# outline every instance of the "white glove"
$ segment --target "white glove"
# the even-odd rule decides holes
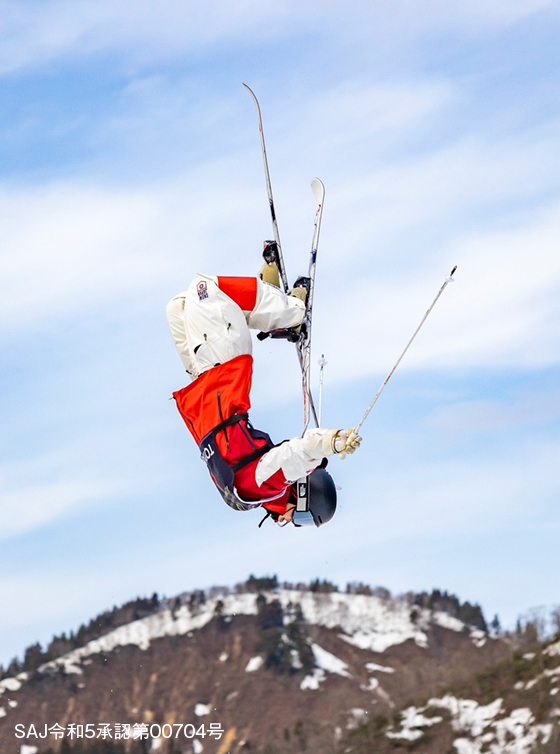
[[[356,432],[355,427],[347,430],[338,430],[333,441],[333,447],[335,454],[338,454],[341,459],[345,458],[347,454],[352,454],[360,445],[362,439]]]
[[[345,430],[321,428],[315,428],[307,431],[301,441],[303,446],[302,449],[308,459],[319,459],[337,454],[344,459],[347,453],[352,453],[360,446],[361,438],[356,433],[354,429]],[[277,447],[282,449],[282,445]]]

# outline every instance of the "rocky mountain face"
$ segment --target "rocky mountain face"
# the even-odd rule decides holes
[[[487,632],[480,611],[443,601],[444,611],[426,599],[390,599],[387,595],[280,587],[255,579],[234,593],[224,590],[191,593],[153,605],[153,613],[114,628],[37,667],[0,680],[0,754],[36,754],[50,750],[67,754],[113,754],[159,752],[163,754],[290,754],[294,753],[465,754],[560,754],[560,638],[519,649],[511,639]],[[457,617],[461,612],[475,618],[476,627]]]

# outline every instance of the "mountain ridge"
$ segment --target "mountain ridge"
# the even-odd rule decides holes
[[[456,597],[437,591],[392,599],[386,590],[351,584],[343,594],[330,583],[316,581],[309,585],[279,585],[276,578],[250,579],[236,588],[218,587],[186,593],[160,602],[151,614],[112,629],[31,671],[0,681],[0,754],[34,754],[47,750],[94,754],[91,741],[67,737],[38,739],[37,730],[49,731],[55,723],[67,731],[82,725],[147,726],[148,738],[114,738],[93,742],[107,754],[160,750],[188,754],[331,752],[396,754],[416,750],[421,754],[531,754],[555,741],[560,711],[555,705],[560,678],[560,642],[539,643],[534,636],[529,650],[509,637],[468,624],[451,614],[462,608]],[[162,726],[183,725],[182,739],[165,741]],[[223,725],[221,740],[207,739],[210,726]],[[188,738],[185,731],[199,730],[206,725],[206,736]],[[15,725],[26,735],[15,739]],[[451,604],[451,613],[437,608]]]

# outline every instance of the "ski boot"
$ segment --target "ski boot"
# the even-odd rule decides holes
[[[261,332],[256,335],[259,340],[263,340],[269,337],[273,339],[285,339],[296,344],[303,336],[304,338],[307,331],[305,320],[301,324],[294,327],[279,329],[265,333]],[[307,305],[311,282],[309,277],[300,276],[296,280],[289,295],[297,298]]]
[[[289,295],[298,298],[307,306],[307,302],[308,300],[311,283],[310,277],[301,276],[296,279]]]
[[[261,280],[276,287],[280,288],[280,283],[278,261],[279,261],[277,245],[275,241],[268,240],[264,241],[263,256],[265,262],[259,274]]]

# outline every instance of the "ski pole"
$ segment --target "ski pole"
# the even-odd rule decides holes
[[[324,359],[324,353],[318,361],[318,365],[320,366],[319,387],[319,401],[318,418],[318,422],[317,426],[320,427],[322,422],[322,410],[323,388],[323,375],[324,367],[328,362]]]
[[[310,418],[310,408],[312,409],[316,426],[321,426],[314,408],[310,385],[311,345],[312,312],[315,283],[316,260],[323,208],[325,191],[323,183],[317,178],[313,178],[311,185],[316,202],[316,210],[308,274],[309,280],[309,286],[306,304],[306,311],[302,328],[302,337],[296,345],[302,370],[303,406],[303,426],[302,437],[308,427]]]
[[[360,429],[382,392],[386,385],[398,366],[413,341],[446,287],[450,282],[454,282],[453,275],[458,267],[456,265],[449,275],[445,277],[445,281],[432,303],[424,315],[420,323],[393,367],[376,394],[355,430],[357,435]]]

